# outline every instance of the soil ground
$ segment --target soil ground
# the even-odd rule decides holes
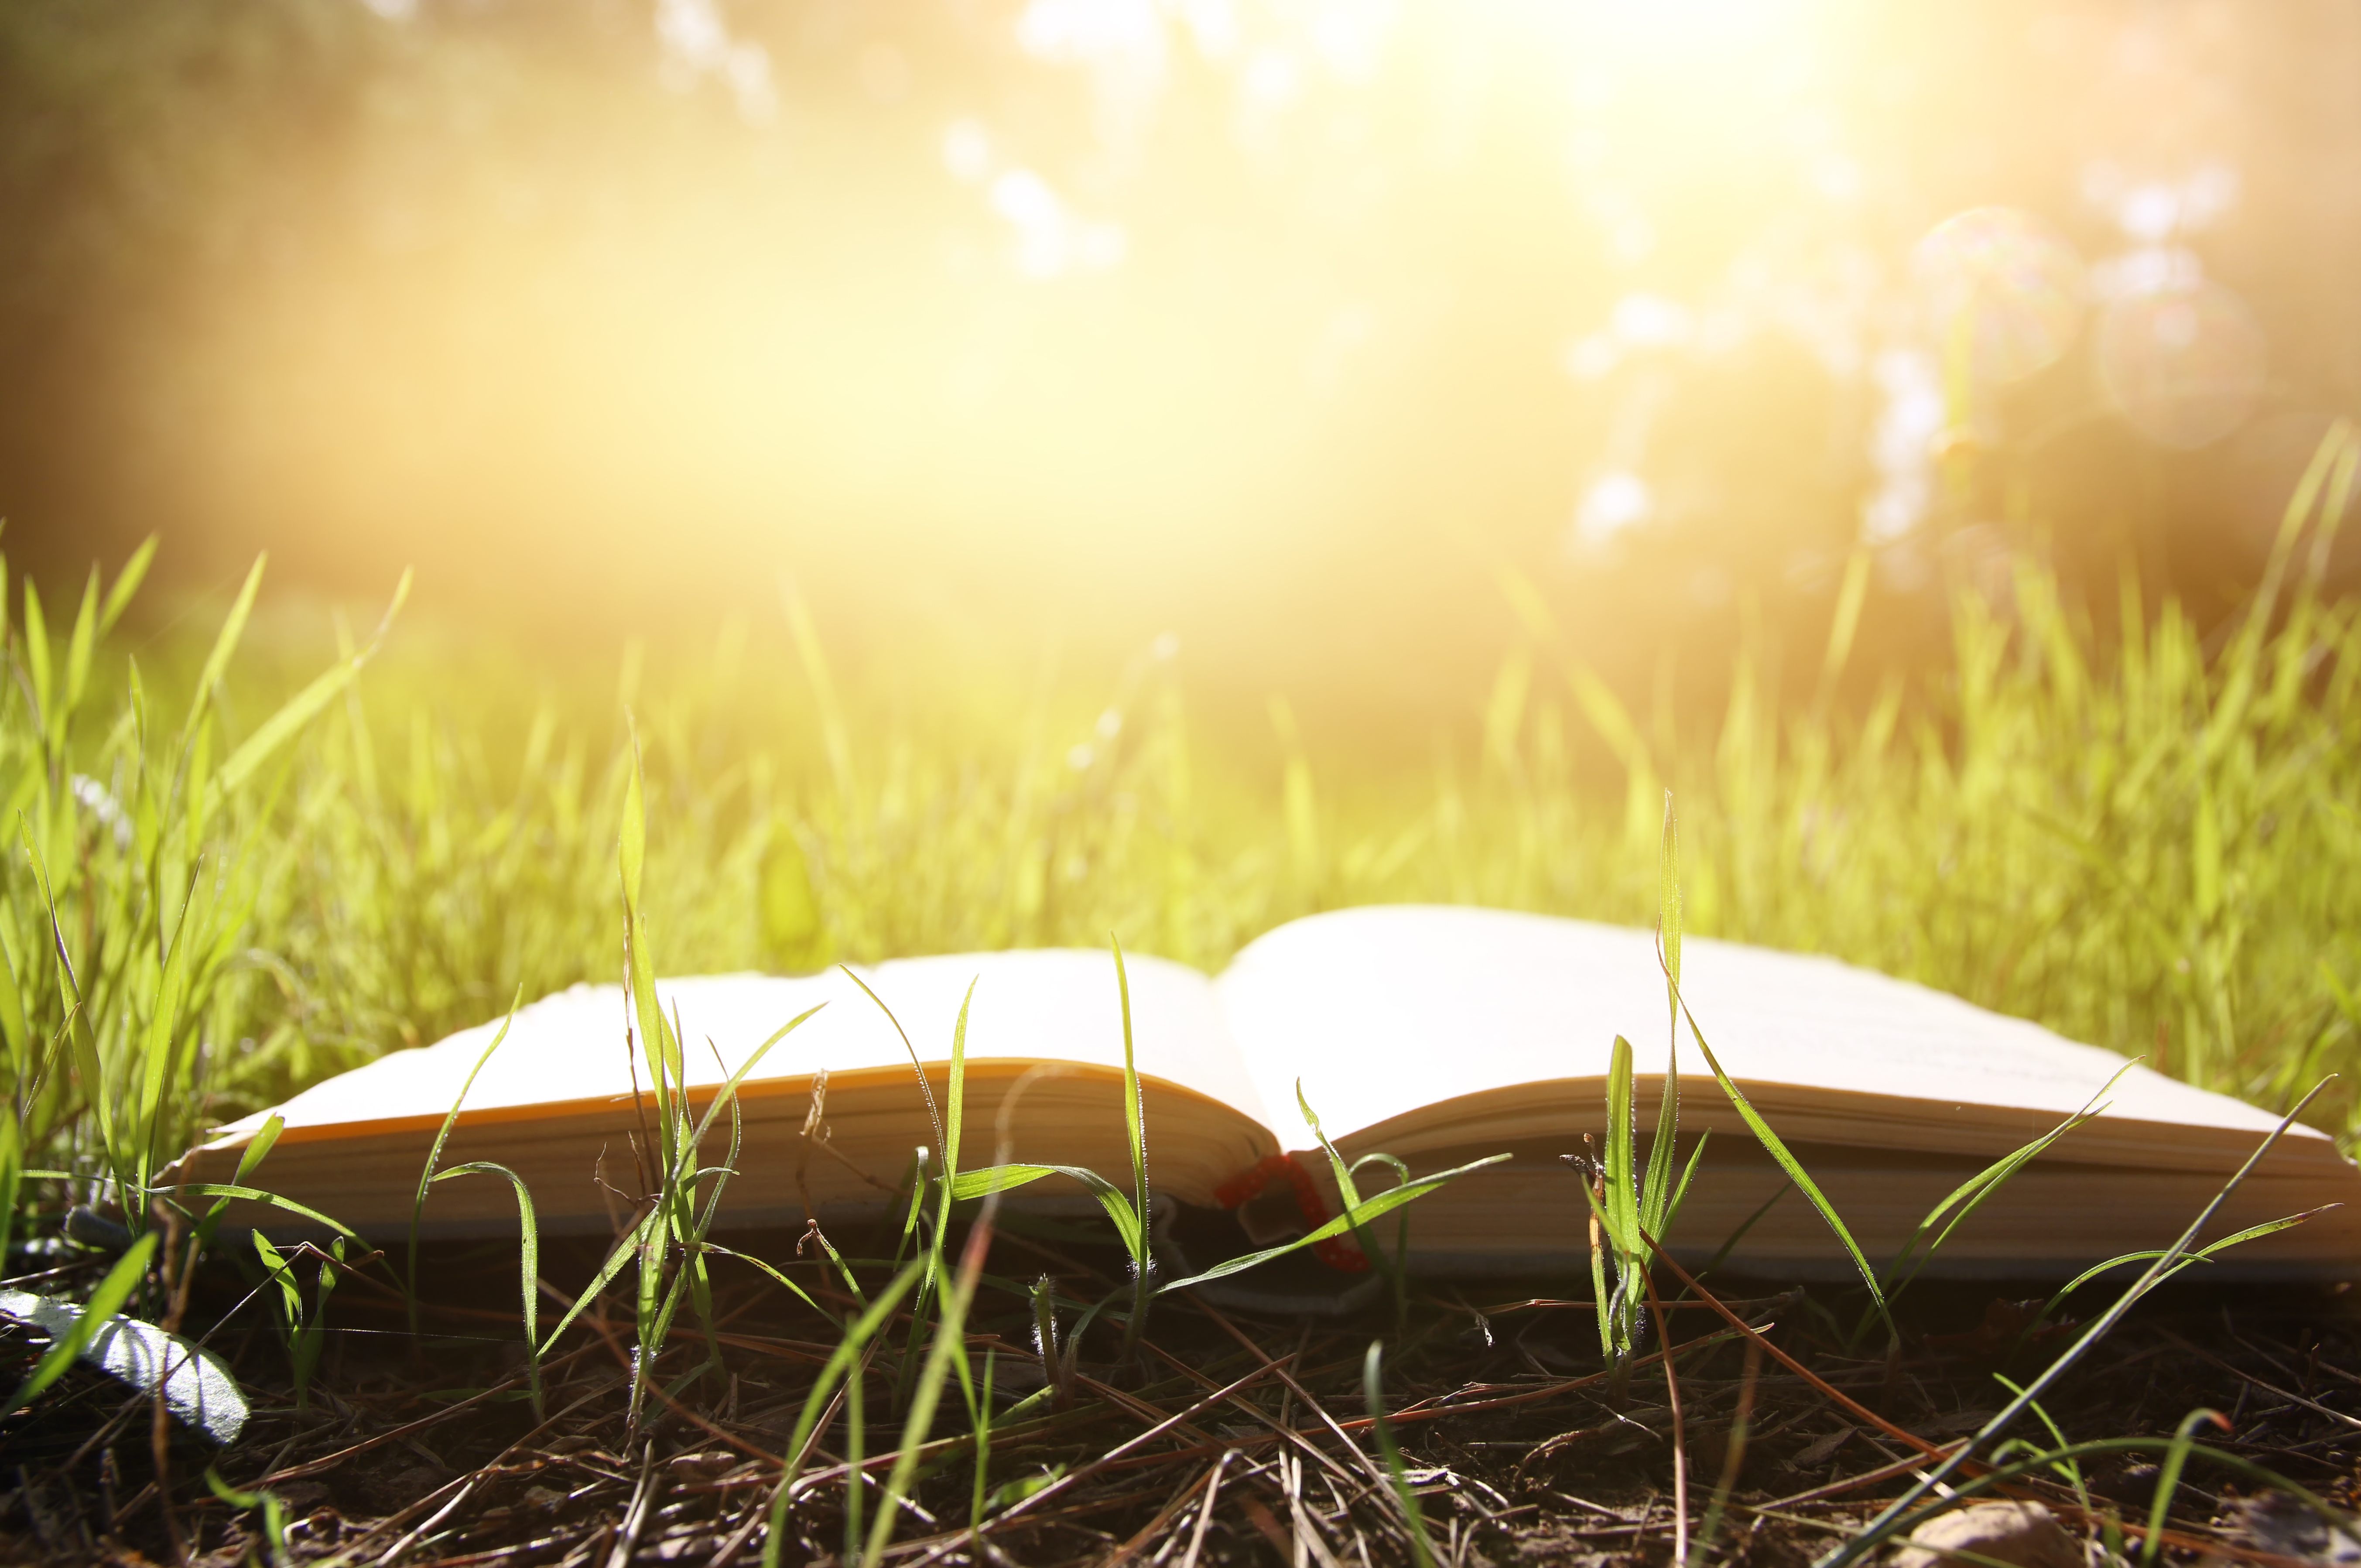
[[[1072,1387],[994,1430],[983,1530],[969,1530],[975,1493],[968,1406],[952,1387],[889,1552],[895,1563],[1361,1565],[1412,1561],[1405,1517],[1377,1464],[1361,1388],[1366,1349],[1385,1334],[1385,1399],[1436,1556],[1443,1563],[1668,1564],[1679,1553],[1739,1568],[1802,1568],[1908,1486],[1925,1444],[1953,1443],[1989,1417],[2064,1345],[2070,1332],[2023,1332],[2037,1286],[1922,1283],[1905,1304],[1898,1354],[1877,1330],[1848,1350],[1861,1292],[1729,1277],[1710,1288],[1800,1372],[1694,1299],[1671,1312],[1676,1389],[1652,1359],[1620,1391],[1601,1366],[1589,1304],[1556,1300],[1566,1282],[1416,1291],[1400,1332],[1388,1314],[1310,1323],[1232,1314],[1179,1297],[1159,1302],[1139,1360],[1115,1365],[1115,1335],[1090,1339]],[[158,1507],[151,1406],[84,1367],[0,1429],[0,1552],[22,1563],[269,1561],[263,1510],[219,1501],[204,1475],[282,1503],[288,1560],[500,1565],[759,1562],[781,1455],[834,1332],[745,1265],[718,1264],[717,1311],[725,1368],[629,1422],[630,1327],[620,1291],[545,1363],[544,1418],[525,1399],[513,1250],[429,1248],[426,1334],[410,1338],[399,1293],[360,1273],[335,1292],[326,1350],[301,1402],[280,1331],[227,1264],[209,1266],[186,1326],[232,1364],[254,1407],[244,1438],[225,1451],[169,1423],[162,1450],[171,1508]],[[2219,1411],[2199,1438],[2350,1507],[2361,1456],[2361,1325],[2343,1291],[2193,1285],[2159,1290],[2072,1370],[2042,1407],[2065,1440],[2171,1436],[2191,1410]],[[2350,1562],[2361,1554],[2258,1483],[2198,1462],[2175,1493],[2165,1554],[2174,1561]],[[2110,1454],[2023,1487],[2093,1543],[2110,1513],[2143,1524],[2158,1478],[2154,1455]],[[821,1430],[780,1541],[782,1562],[841,1562],[847,1550],[847,1431],[840,1418]],[[969,1326],[978,1365],[992,1346],[1000,1409],[1043,1385],[1024,1299],[987,1288]],[[873,1510],[898,1431],[899,1336],[877,1354],[866,1382],[863,1508]],[[1104,1288],[1115,1259],[1072,1250],[1049,1261],[1078,1296]],[[656,1369],[670,1380],[705,1356],[702,1332],[684,1321]],[[5,1331],[0,1372],[12,1385],[44,1347],[37,1332]],[[587,1279],[594,1255],[549,1246],[544,1277]],[[992,1266],[1038,1275],[1046,1261],[1003,1238]],[[792,1237],[731,1238],[761,1256],[792,1255]],[[2055,1442],[2032,1416],[2008,1435]]]

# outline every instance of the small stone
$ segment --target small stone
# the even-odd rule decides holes
[[[2014,1564],[2020,1568],[2082,1568],[2085,1554],[2045,1507],[2022,1501],[1987,1501],[1946,1512],[1922,1523],[1889,1559],[1890,1568],[1987,1568],[1954,1553],[1969,1552],[1981,1558]]]

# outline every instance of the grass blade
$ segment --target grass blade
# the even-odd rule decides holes
[[[381,645],[381,641],[405,601],[412,585],[412,573],[404,571],[376,640],[316,677],[280,708],[235,750],[214,776],[210,787],[216,803],[232,794],[266,761],[345,691]]]
[[[961,1173],[950,1182],[950,1196],[957,1200],[968,1200],[1010,1190],[1053,1175],[1072,1179],[1085,1187],[1115,1225],[1119,1239],[1126,1253],[1136,1256],[1147,1239],[1144,1225],[1128,1195],[1096,1172],[1084,1168],[1048,1164],[1009,1163]]]
[[[429,1190],[436,1179],[436,1168],[448,1137],[456,1124],[472,1084],[507,1036],[522,1001],[522,987],[521,983],[512,998],[511,1006],[492,1038],[471,1069],[437,1132],[423,1165],[414,1195],[409,1232],[404,1288],[410,1332],[414,1339],[419,1330],[419,1308],[417,1293],[418,1250],[421,1223]]]
[[[1360,1227],[1463,1176],[1508,1160],[1513,1156],[1505,1152],[1419,1179],[1374,1195],[1298,1238],[1284,1245],[1232,1258],[1191,1277],[1159,1285],[1157,1294],[1162,1295],[1233,1275]]]
[[[1142,1093],[1136,1060],[1133,1022],[1126,966],[1120,942],[1111,931],[1109,939],[1117,975],[1124,1055],[1124,1107],[1126,1143],[1134,1178],[1134,1208],[1139,1221],[1128,1240],[1134,1303],[1126,1328],[1120,1356],[1127,1361],[1134,1354],[1147,1321],[1152,1298],[1153,1254],[1146,1231],[1150,1206]]]
[[[1411,1486],[1388,1420],[1382,1385],[1382,1340],[1372,1340],[1364,1359],[1363,1387],[1366,1405],[1385,1473],[1401,1512],[1418,1568],[1433,1568],[1434,1556],[1416,1493]]]
[[[108,591],[98,615],[97,630],[102,637],[111,630],[127,609],[142,584],[157,550],[159,536],[151,534],[137,546],[119,572],[114,585]]]
[[[736,1251],[720,1244],[706,1241],[701,1247],[705,1252],[746,1262],[763,1272],[805,1304],[841,1329],[842,1324],[801,1287],[777,1268],[761,1258]]]
[[[1890,1333],[1899,1336],[1876,1275],[1835,1208],[1719,1063],[1684,999],[1679,1004],[1700,1051],[1730,1102],[1795,1189],[1805,1196],[1844,1248],[1865,1284],[1877,1314],[1886,1322]]]
[[[926,1259],[914,1259],[900,1269],[843,1335],[810,1387],[785,1450],[785,1464],[771,1502],[763,1558],[763,1568],[778,1568],[785,1541],[785,1518],[794,1499],[795,1486],[817,1434],[818,1423],[840,1383],[843,1383],[873,1339],[890,1320],[904,1296],[917,1283],[925,1270]]]
[[[366,1246],[365,1241],[357,1232],[320,1212],[267,1190],[234,1183],[178,1183],[147,1189],[155,1195],[175,1197],[184,1195],[240,1200],[263,1203],[312,1222]]]
[[[2142,1568],[2154,1568],[2163,1546],[2162,1532],[2193,1444],[2193,1435],[2198,1426],[2210,1423],[2228,1431],[2231,1423],[2221,1413],[2209,1408],[2191,1410],[2179,1424],[2156,1478],[2147,1536],[2141,1556]]]
[[[206,659],[192,693],[191,707],[181,731],[179,748],[184,755],[195,738],[213,695],[222,680],[250,617],[267,565],[268,552],[258,554],[243,584]]]
[[[930,1431],[945,1381],[955,1361],[965,1367],[964,1322],[975,1293],[993,1233],[990,1207],[970,1228],[957,1275],[944,1295],[925,1363],[911,1398],[899,1447],[882,1493],[861,1562],[873,1563],[881,1561],[897,1520],[900,1500],[906,1493]]]
[[[434,1177],[435,1183],[477,1174],[502,1176],[512,1184],[518,1206],[521,1230],[520,1259],[522,1310],[532,1403],[537,1419],[542,1415],[541,1355],[537,1332],[537,1308],[539,1293],[537,1220],[529,1188],[523,1179],[508,1167],[489,1161],[475,1161],[456,1166]]]
[[[1938,1466],[1920,1474],[1912,1486],[1859,1532],[1842,1541],[1818,1560],[1814,1568],[1846,1568],[1894,1534],[1914,1507],[1949,1480],[1983,1441],[1998,1435],[2114,1327],[2137,1301],[2172,1272],[2174,1261],[2187,1254],[2193,1240],[2330,1080],[2324,1079],[2285,1115],[2165,1253],[2020,1394]]]
[[[623,1266],[638,1252],[650,1227],[663,1223],[660,1210],[651,1209],[625,1235],[619,1239],[596,1275],[578,1295],[569,1310],[542,1343],[541,1354],[545,1356],[585,1309],[620,1273]]]

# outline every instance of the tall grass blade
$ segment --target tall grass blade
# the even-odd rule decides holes
[[[23,1168],[23,1139],[19,1117],[14,1105],[0,1104],[0,1274],[5,1276]]]
[[[839,964],[839,969],[868,995],[885,1014],[904,1044],[910,1059],[936,1136],[935,1148],[941,1149],[948,1146],[949,1133],[914,1045],[891,1009],[849,964]]]
[[[1159,1284],[1157,1295],[1167,1294],[1244,1271],[1286,1255],[1351,1232],[1461,1177],[1512,1158],[1505,1152],[1422,1178],[1369,1197],[1357,1205],[1287,1244],[1232,1258],[1188,1277]]]
[[[1150,1212],[1143,1101],[1136,1059],[1133,1021],[1124,954],[1118,939],[1110,932],[1109,940],[1117,976],[1124,1055],[1124,1109],[1126,1143],[1134,1179],[1134,1207],[1139,1222],[1130,1242],[1130,1264],[1133,1290],[1132,1309],[1126,1326],[1121,1355],[1127,1360],[1133,1355],[1147,1321],[1152,1299],[1153,1251],[1145,1233]]]
[[[2330,1204],[2258,1223],[2178,1256],[2165,1278],[2202,1263],[2235,1245],[2295,1226],[2341,1205]],[[2069,1295],[2112,1270],[2134,1263],[2158,1260],[2173,1256],[2169,1249],[2148,1249],[2119,1255],[2084,1270],[2050,1297],[2027,1329],[2028,1333],[2045,1322]]]
[[[767,1276],[812,1310],[841,1329],[840,1321],[800,1286],[770,1263],[753,1255],[739,1252],[718,1243],[706,1241],[701,1248],[707,1253],[748,1263]]]
[[[1841,1245],[1863,1281],[1878,1316],[1886,1322],[1890,1334],[1898,1339],[1899,1330],[1894,1322],[1876,1274],[1833,1205],[1718,1060],[1684,999],[1679,1004],[1700,1052],[1729,1101],[1795,1190],[1803,1194]]]
[[[137,546],[120,570],[99,611],[96,630],[102,637],[111,631],[126,609],[144,580],[157,550],[159,536],[151,534]]]
[[[785,1545],[785,1520],[822,1416],[837,1390],[865,1354],[870,1342],[889,1321],[904,1298],[919,1280],[927,1267],[924,1258],[905,1265],[847,1330],[812,1382],[785,1452],[785,1464],[771,1502],[762,1561],[765,1568],[778,1568]]]
[[[191,707],[181,731],[179,748],[184,756],[194,742],[202,721],[221,682],[250,618],[267,565],[267,553],[259,554],[247,576],[199,674],[192,695]]]
[[[1948,1483],[1983,1442],[2001,1433],[2116,1325],[2145,1295],[2174,1271],[2174,1264],[2189,1253],[2192,1242],[2305,1109],[2328,1086],[2323,1079],[2288,1113],[2192,1220],[2179,1238],[2102,1314],[2020,1394],[1932,1470],[1921,1473],[1904,1495],[1887,1505],[1869,1524],[1822,1556],[1814,1568],[1847,1568],[1890,1537],[1921,1500]]]
[[[419,1303],[417,1287],[419,1241],[423,1214],[430,1188],[437,1179],[436,1169],[443,1151],[475,1080],[507,1037],[522,1002],[522,989],[521,984],[512,997],[511,1005],[497,1031],[469,1071],[434,1137],[423,1163],[414,1194],[408,1237],[404,1290],[410,1334],[414,1338],[419,1331]]]
[[[1363,1394],[1385,1473],[1393,1492],[1419,1568],[1433,1568],[1434,1554],[1416,1493],[1409,1479],[1386,1412],[1382,1376],[1383,1341],[1373,1339],[1363,1361]]]
[[[491,1161],[474,1161],[453,1167],[432,1179],[437,1183],[471,1175],[491,1175],[504,1178],[511,1184],[517,1201],[521,1232],[520,1256],[522,1313],[531,1399],[537,1420],[543,1413],[540,1348],[537,1331],[539,1289],[539,1240],[537,1221],[530,1190],[523,1179],[510,1168]]]
[[[376,641],[316,677],[262,724],[234,751],[211,781],[212,798],[216,804],[237,789],[258,769],[342,694],[378,651],[383,638],[409,595],[412,573],[404,571]]]
[[[931,1428],[945,1380],[955,1364],[965,1365],[964,1324],[978,1286],[993,1233],[992,1215],[987,1212],[970,1227],[958,1272],[942,1299],[930,1345],[912,1396],[895,1459],[889,1472],[860,1562],[873,1563],[881,1561],[897,1521],[901,1498],[906,1494]]]
[[[2209,1423],[2229,1431],[2230,1423],[2219,1411],[2202,1408],[2187,1412],[2176,1428],[2175,1434],[2158,1468],[2148,1519],[2148,1528],[2140,1560],[2144,1568],[2152,1568],[2158,1560],[2163,1546],[2162,1532],[2191,1450],[2196,1428]]]
[[[1889,1308],[1905,1291],[1953,1233],[2028,1162],[2045,1152],[2067,1134],[2078,1129],[2107,1108],[2103,1099],[2136,1063],[2127,1062],[2077,1111],[2046,1133],[1984,1168],[1950,1193],[1931,1209],[1883,1273]],[[1943,1226],[1921,1254],[1920,1244],[1938,1223]],[[1871,1315],[1865,1314],[1852,1335],[1856,1342],[1868,1326]]]
[[[153,1188],[148,1190],[159,1196],[192,1196],[246,1201],[265,1204],[313,1223],[366,1246],[359,1234],[326,1214],[268,1190],[235,1183],[178,1183]]]
[[[1659,957],[1668,979],[1668,1052],[1655,1133],[1641,1190],[1638,1222],[1650,1234],[1664,1237],[1668,1228],[1666,1215],[1674,1199],[1673,1163],[1675,1157],[1679,1102],[1678,1036],[1682,938],[1685,922],[1680,882],[1677,821],[1672,791],[1666,790],[1659,867]],[[1644,1254],[1635,1247],[1631,1255],[1644,1266]]]
[[[651,1207],[623,1237],[619,1239],[592,1279],[577,1297],[574,1303],[541,1343],[541,1354],[545,1357],[575,1321],[642,1249],[649,1228],[662,1224],[664,1217],[659,1208]]]

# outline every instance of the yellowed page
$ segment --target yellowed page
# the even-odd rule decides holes
[[[902,959],[861,972],[894,1012],[922,1062],[937,1066],[949,1060],[954,1024],[971,980],[976,983],[966,1043],[970,1061],[1060,1061],[1121,1069],[1124,1041],[1114,963],[1107,953],[1054,949]],[[669,1016],[676,1008],[691,1085],[718,1085],[779,1026],[814,1005],[823,1010],[772,1048],[747,1081],[752,1085],[908,1065],[909,1056],[888,1017],[842,972],[803,979],[733,974],[659,981],[658,992]],[[583,984],[525,1006],[466,1097],[470,1115],[622,1095],[649,1089],[642,1053],[626,1047],[626,1004],[620,986]],[[1140,956],[1127,959],[1137,1058],[1140,1073],[1221,1102],[1268,1126],[1255,1085],[1230,1041],[1205,976],[1183,965]],[[467,1075],[501,1025],[494,1019],[427,1047],[398,1051],[310,1089],[279,1107],[291,1141],[382,1124],[441,1120],[457,1098]],[[260,1113],[226,1130],[240,1134],[260,1125]],[[913,1080],[912,1115],[924,1122]]]
[[[1580,1100],[1595,1106],[1615,1035],[1632,1040],[1642,1074],[1662,1073],[1669,1031],[1665,993],[1652,932],[1554,917],[1460,907],[1379,906],[1333,912],[1293,922],[1250,944],[1216,983],[1231,1031],[1289,1147],[1312,1145],[1293,1108],[1296,1076],[1332,1136],[1422,1131],[1425,1143],[1463,1142],[1431,1107],[1475,1095],[1493,1133],[1510,1139],[1532,1135],[1517,1108],[1556,1120],[1579,1107],[1528,1087],[1582,1080]],[[2004,1150],[2084,1105],[2125,1064],[2124,1058],[1926,988],[1823,959],[1692,938],[1684,948],[1684,994],[1723,1066],[1741,1082],[1763,1086],[1763,1098],[1829,1123],[1803,1135],[1870,1147]],[[2169,1164],[2193,1152],[2245,1150],[2278,1122],[2269,1113],[2134,1066],[2109,1093],[2107,1118],[2074,1136],[2077,1153]],[[1685,1099],[1703,1115],[1722,1101],[1684,1034]],[[2342,1167],[2325,1135],[2297,1128],[2283,1157]]]

